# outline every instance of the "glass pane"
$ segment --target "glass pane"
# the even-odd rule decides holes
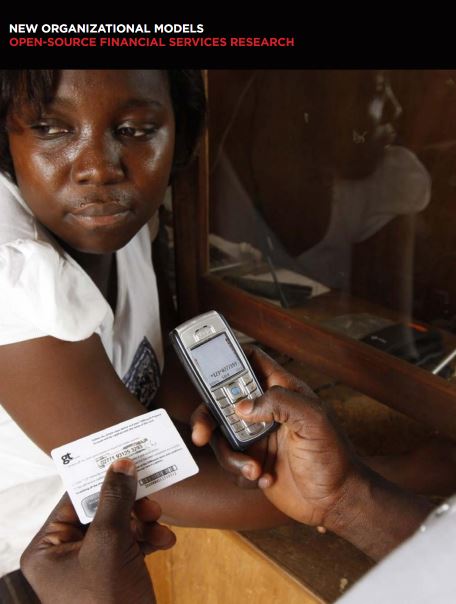
[[[369,70],[225,70],[208,72],[210,157],[210,270],[246,291],[280,305],[307,321],[319,323],[427,369],[452,380],[456,359],[447,360],[456,345],[456,281],[452,278],[456,259],[456,212],[453,208],[456,196],[456,72],[439,70],[398,70],[389,72]]]

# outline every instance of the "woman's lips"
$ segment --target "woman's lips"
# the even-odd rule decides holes
[[[79,223],[87,227],[93,228],[107,226],[115,225],[125,220],[131,212],[130,208],[124,204],[116,202],[95,202],[84,204],[70,211],[71,217]]]
[[[92,227],[109,226],[117,224],[123,221],[127,218],[130,213],[130,209],[125,211],[120,212],[113,214],[96,215],[76,214],[72,214],[72,218],[81,224],[85,226]]]

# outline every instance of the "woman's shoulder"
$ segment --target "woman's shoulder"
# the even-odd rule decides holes
[[[46,336],[52,336],[62,340],[75,341],[87,338],[106,321],[112,322],[112,315],[109,306],[94,283],[80,267],[47,242],[29,239],[18,239],[0,246],[0,335],[0,345]]]
[[[64,252],[58,244],[45,230],[36,219],[21,196],[18,187],[6,176],[0,173],[0,206],[1,210],[0,231],[0,281],[4,287],[10,282],[17,288],[26,274],[30,275],[35,271],[39,270],[43,275],[43,267],[47,267],[46,273],[53,268],[57,269]]]
[[[93,282],[77,263],[70,258],[37,221],[21,197],[17,185],[0,173],[0,206],[1,210],[0,231],[0,329],[0,345],[49,335],[65,340],[74,341],[88,337],[110,314],[109,306]]]
[[[21,196],[17,185],[4,174],[0,173],[0,205],[2,218],[0,221],[0,245],[7,244],[19,239],[22,240],[31,240],[46,239],[43,229],[39,227],[37,221]]]

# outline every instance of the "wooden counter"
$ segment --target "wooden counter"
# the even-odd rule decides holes
[[[146,559],[153,580],[158,604],[237,604],[245,599],[250,604],[308,604],[333,602],[352,584],[372,566],[372,562],[349,544],[331,534],[320,534],[317,530],[299,525],[294,525],[275,529],[238,533],[230,531],[202,529],[174,528],[177,538],[177,545],[169,551],[154,553]]]

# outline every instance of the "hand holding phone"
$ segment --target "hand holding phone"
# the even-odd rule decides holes
[[[235,414],[234,404],[241,399],[253,399],[261,395],[263,391],[230,327],[222,316],[215,311],[210,311],[194,318],[178,326],[169,334],[174,347],[189,376],[206,403],[233,449],[241,451],[260,439],[276,427],[274,422],[262,422],[248,423]]]

